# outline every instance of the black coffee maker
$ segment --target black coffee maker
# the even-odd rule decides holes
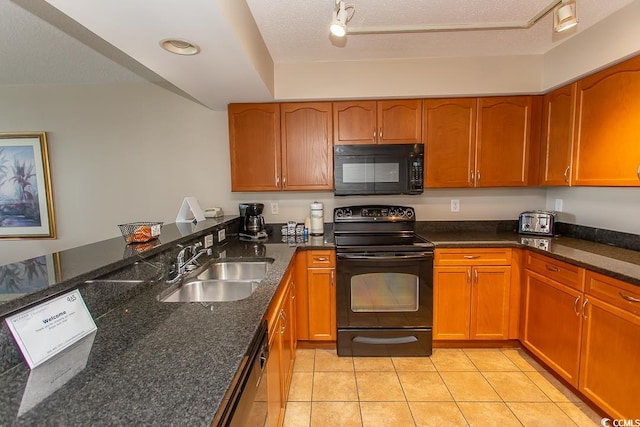
[[[239,206],[241,221],[241,229],[239,235],[244,238],[255,239],[266,238],[267,234],[264,225],[264,218],[262,214],[265,205],[261,203],[241,203]]]

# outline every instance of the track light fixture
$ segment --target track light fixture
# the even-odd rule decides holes
[[[554,30],[557,32],[561,32],[573,27],[577,25],[578,21],[576,17],[576,4],[575,0],[562,0],[560,4],[555,7],[553,12],[554,22]]]
[[[330,27],[330,31],[334,36],[339,37],[344,37],[347,32],[347,22],[352,18],[356,8],[352,5],[345,5],[344,1],[336,0],[336,4],[332,16],[332,21]],[[349,16],[348,10],[351,10],[351,14]]]
[[[452,24],[417,25],[392,26],[360,27],[347,29],[347,24],[351,19],[355,11],[355,5],[347,5],[341,0],[335,0],[335,5],[332,15],[330,30],[331,34],[337,37],[343,37],[348,33],[352,35],[381,34],[398,34],[417,33],[463,31],[502,30],[529,29],[549,13],[553,11],[554,28],[556,32],[564,31],[577,25],[578,21],[576,17],[576,0],[553,0],[545,7],[527,21],[521,22],[514,22],[494,23],[490,22],[476,23]]]

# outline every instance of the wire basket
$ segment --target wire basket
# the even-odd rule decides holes
[[[157,238],[160,234],[163,222],[132,222],[134,223],[120,224],[118,226],[123,236],[127,243],[144,243]]]

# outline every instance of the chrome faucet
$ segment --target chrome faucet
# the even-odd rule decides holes
[[[190,246],[187,246],[181,249],[177,256],[177,271],[178,277],[185,273],[200,256],[204,254],[211,255],[213,250],[210,248],[206,249],[202,249],[197,252],[195,250],[202,246],[202,242],[198,242]],[[191,257],[185,262],[185,254],[189,250]]]

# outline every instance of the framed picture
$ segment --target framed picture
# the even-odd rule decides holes
[[[45,132],[34,132],[30,133],[0,133],[0,238],[56,238],[52,193],[46,136]]]

